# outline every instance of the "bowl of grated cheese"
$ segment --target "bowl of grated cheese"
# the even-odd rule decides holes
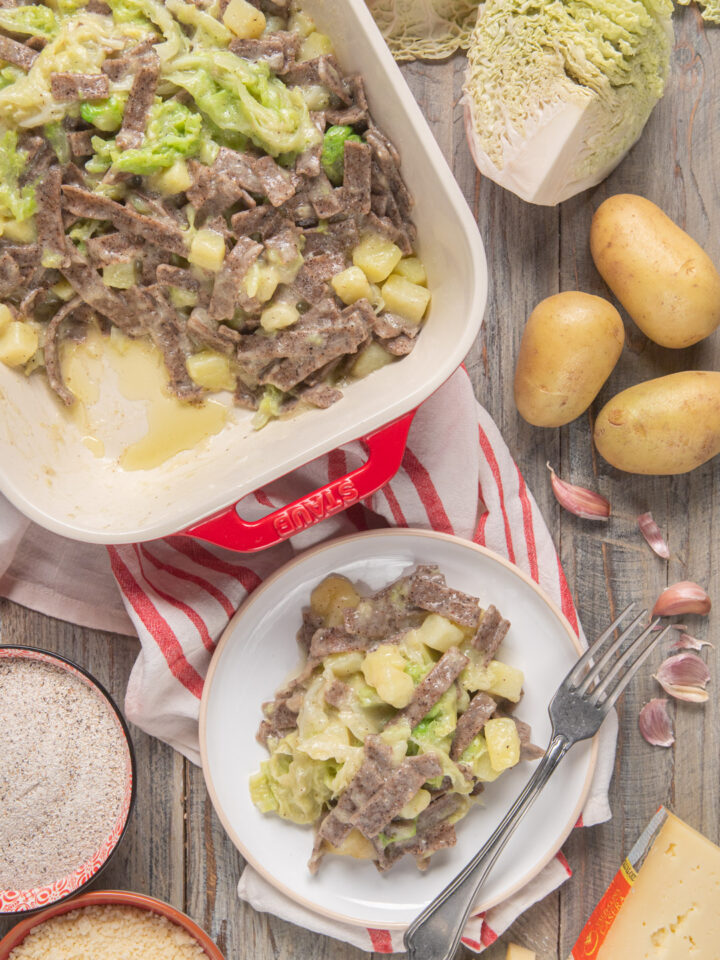
[[[189,917],[167,903],[140,893],[108,890],[82,894],[23,920],[0,941],[0,960],[75,960],[79,957],[90,957],[94,960],[117,960],[120,944],[124,960],[224,960],[223,955],[207,934]]]

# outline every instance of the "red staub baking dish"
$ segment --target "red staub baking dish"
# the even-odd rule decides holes
[[[355,0],[306,0],[305,7],[319,28],[331,36],[343,70],[363,73],[372,115],[401,151],[404,177],[416,201],[417,249],[427,269],[432,301],[426,325],[413,352],[401,362],[387,366],[346,388],[344,398],[326,411],[312,411],[254,432],[248,412],[234,409],[227,425],[217,434],[150,470],[121,470],[111,444],[105,444],[109,455],[97,457],[82,443],[82,432],[55,403],[42,376],[25,378],[0,363],[0,491],[34,521],[59,534],[82,541],[106,543],[141,541],[183,532],[241,551],[262,549],[343,509],[382,486],[399,468],[413,411],[452,374],[462,361],[479,332],[486,300],[488,268],[476,223],[424,119],[365,6]],[[240,518],[234,505],[247,494],[338,446],[359,438],[363,439],[369,459],[359,470],[261,520],[249,523]],[[109,406],[117,447],[135,431],[145,412],[118,395]]]

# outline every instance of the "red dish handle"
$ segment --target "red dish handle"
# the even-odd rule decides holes
[[[257,521],[250,522],[242,519],[237,510],[237,503],[211,518],[192,525],[180,532],[235,551],[254,552],[270,547],[340,512],[384,486],[395,474],[399,468],[404,454],[408,432],[416,410],[360,439],[368,454],[367,461],[355,470]]]

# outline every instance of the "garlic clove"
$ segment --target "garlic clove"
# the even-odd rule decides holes
[[[706,615],[710,612],[712,604],[709,596],[705,590],[696,583],[688,581],[681,581],[669,587],[661,593],[653,609],[652,616],[669,616],[687,613],[696,613],[702,615]]]
[[[663,747],[670,747],[675,741],[671,719],[668,714],[666,705],[668,701],[664,698],[654,698],[645,705],[640,712],[638,720],[640,731],[645,740],[650,744]]]
[[[637,519],[638,526],[646,541],[653,551],[659,556],[665,559],[670,559],[670,551],[657,524],[654,520],[651,513],[647,512],[639,516]]]
[[[697,654],[690,652],[684,652],[669,657],[662,663],[654,677],[668,694],[675,698],[692,702],[704,702],[709,698],[705,688],[710,679],[710,672],[706,663]]]
[[[709,695],[707,691],[701,688],[693,686],[678,685],[670,683],[662,684],[664,690],[675,699],[681,700],[686,702],[703,703],[709,699]]]
[[[706,640],[700,640],[684,632],[682,632],[679,639],[674,642],[671,646],[671,649],[687,649],[699,651],[706,646],[714,649],[714,644]]]
[[[584,519],[592,520],[607,521],[610,515],[610,504],[608,500],[597,493],[586,488],[568,483],[559,478],[548,462],[547,467],[551,473],[551,481],[553,492],[560,505],[573,514]]]

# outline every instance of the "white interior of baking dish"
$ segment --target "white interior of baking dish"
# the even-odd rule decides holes
[[[124,471],[112,456],[98,458],[83,444],[81,431],[69,420],[40,374],[28,378],[0,363],[0,490],[28,516],[51,530],[76,539],[99,542],[123,542],[161,537],[215,512],[271,480],[344,443],[368,433],[415,407],[439,386],[462,361],[479,331],[486,299],[487,273],[483,247],[473,217],[413,98],[363,3],[346,0],[306,0],[305,6],[320,28],[331,35],[344,72],[360,71],[364,75],[372,115],[401,151],[404,177],[417,202],[414,216],[418,230],[418,252],[426,265],[433,298],[427,324],[412,355],[346,388],[344,398],[327,411],[311,411],[301,417],[273,423],[258,433],[251,429],[251,414],[235,409],[223,431],[151,470]],[[118,395],[108,402],[118,442],[143,434],[145,412]]]

